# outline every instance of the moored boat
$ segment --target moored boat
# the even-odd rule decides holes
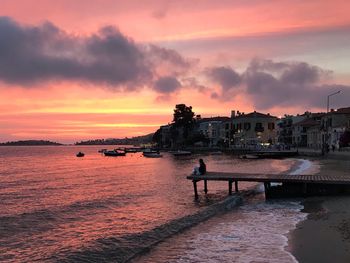
[[[114,156],[112,157],[119,156],[125,156],[126,154],[125,152],[117,150],[113,150],[111,151],[105,151],[104,154],[106,156]]]
[[[187,156],[193,154],[189,151],[178,150],[176,151],[170,151],[170,153],[171,153],[175,156]]]
[[[143,155],[144,157],[153,158],[159,158],[164,157],[158,152],[144,152]]]
[[[137,149],[131,148],[125,148],[125,152],[128,153],[136,153],[137,151]]]
[[[80,152],[76,154],[76,157],[83,157],[86,155],[82,152]]]
[[[258,155],[250,154],[243,154],[245,155],[240,155],[239,158],[242,159],[259,159],[259,156]]]

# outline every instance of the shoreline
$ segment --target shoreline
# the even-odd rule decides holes
[[[349,262],[350,256],[350,211],[347,210],[350,205],[350,196],[324,196],[322,197],[311,197],[305,198],[302,202],[303,208],[300,213],[307,213],[306,219],[298,223],[295,229],[288,234],[288,245],[286,249],[293,255],[298,262]],[[340,176],[350,176],[348,172],[350,167],[350,160],[333,159],[315,159],[319,164],[320,169],[318,173],[322,175],[333,174]]]

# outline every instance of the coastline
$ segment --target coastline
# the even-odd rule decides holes
[[[348,208],[350,205],[350,196],[326,196],[324,197],[310,197],[305,199],[301,204],[305,207],[300,211],[307,214],[307,218],[296,225],[298,226],[288,234],[288,249],[296,259],[299,262],[349,262],[350,256],[350,212]],[[318,173],[322,175],[333,174],[340,176],[349,176],[350,166],[350,160],[334,158],[318,159],[320,169]]]

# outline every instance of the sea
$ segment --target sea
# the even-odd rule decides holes
[[[141,153],[129,153],[125,156],[107,157],[97,151],[107,146],[15,146],[7,147],[0,147],[0,262],[201,262],[297,262],[292,254],[288,252],[288,235],[306,216],[300,201],[296,199],[265,201],[262,186],[256,183],[239,183],[241,193],[249,193],[244,199],[242,205],[225,212],[221,209],[222,202],[229,202],[227,182],[208,182],[208,195],[204,194],[203,185],[199,183],[199,200],[194,199],[192,182],[186,179],[201,158],[205,161],[208,171],[238,172],[249,173],[259,172],[264,173],[299,173],[313,165],[309,161],[294,159],[262,159],[256,160],[240,159],[232,155],[224,155],[197,154],[175,157],[169,153],[162,153],[164,158],[144,158]],[[77,158],[76,153],[80,151],[85,152],[85,157]]]

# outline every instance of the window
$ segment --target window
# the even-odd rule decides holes
[[[270,130],[274,130],[275,128],[275,123],[271,122],[272,123],[268,123],[268,129]]]
[[[256,123],[255,130],[257,132],[263,132],[264,130],[262,123]]]
[[[251,124],[247,122],[245,123],[244,124],[244,130],[250,130],[251,126]]]

